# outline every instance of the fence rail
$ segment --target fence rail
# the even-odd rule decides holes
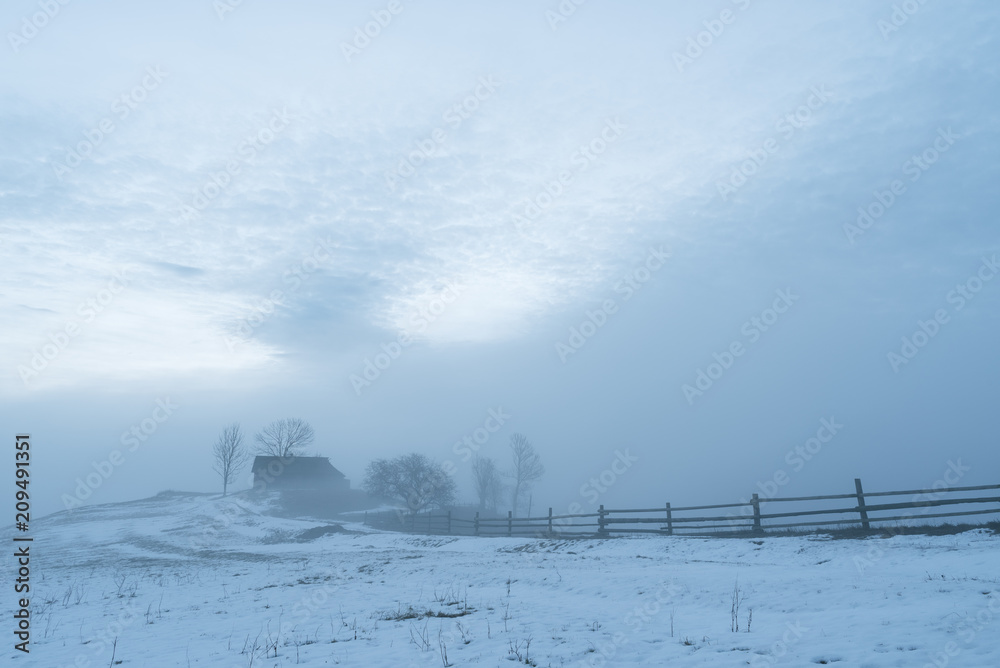
[[[515,517],[509,511],[507,517],[481,517],[479,511],[472,517],[462,517],[451,511],[433,511],[413,514],[391,511],[365,514],[365,524],[380,529],[435,535],[510,536],[606,536],[623,533],[646,533],[664,535],[713,535],[746,533],[764,533],[768,530],[831,527],[871,529],[873,524],[984,515],[1000,515],[1000,496],[955,496],[968,493],[1000,489],[1000,485],[989,485],[865,493],[860,479],[854,479],[855,493],[796,497],[761,497],[757,494],[739,503],[686,506],[672,506],[669,502],[657,508],[633,509],[605,509],[602,504],[597,512],[554,515],[550,507],[547,515],[534,517]],[[763,512],[762,505],[777,503],[808,503],[838,501],[851,498],[855,503],[846,507],[816,507],[778,512]],[[976,509],[929,513],[931,508],[971,504]],[[912,500],[870,504],[868,498],[910,496]],[[776,523],[772,521],[834,515],[838,518]],[[701,511],[730,509],[726,516],[705,514]],[[900,510],[920,511],[901,514],[880,514]],[[635,525],[658,525],[652,528],[641,528]]]

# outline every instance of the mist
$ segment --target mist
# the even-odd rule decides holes
[[[223,426],[238,421],[250,435],[277,418],[301,417],[317,431],[310,452],[327,457],[359,488],[370,461],[416,451],[452,466],[460,502],[475,503],[469,464],[474,453],[508,464],[510,435],[526,434],[546,467],[529,501],[539,511],[737,502],[755,493],[785,496],[850,493],[857,477],[871,490],[929,488],[958,463],[963,485],[996,484],[996,335],[1000,302],[997,223],[997,8],[988,2],[926,3],[910,14],[889,3],[506,3],[496,6],[445,3],[216,3],[185,0],[156,8],[115,1],[63,5],[37,30],[23,27],[40,6],[18,0],[3,9],[8,44],[0,77],[3,352],[3,421],[6,431],[32,434],[36,514],[148,497],[164,490],[221,492],[210,449]],[[253,484],[246,469],[234,489]]]

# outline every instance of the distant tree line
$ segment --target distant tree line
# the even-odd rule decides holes
[[[423,454],[411,453],[391,459],[378,459],[371,462],[366,469],[364,488],[369,494],[402,503],[412,513],[434,508],[442,508],[455,503],[456,482],[447,470]],[[530,494],[534,484],[544,473],[544,468],[534,446],[523,434],[515,433],[509,438],[510,468],[503,471],[493,458],[476,455],[472,462],[472,481],[481,511],[496,512],[500,507],[506,491],[510,493],[510,508],[516,516],[522,507],[525,496]]]
[[[375,459],[366,468],[363,488],[371,495],[402,503],[410,513],[452,505],[455,501],[457,485],[451,472],[422,453],[409,453],[390,459]],[[283,418],[267,424],[253,436],[255,446],[251,452],[239,423],[232,423],[222,429],[212,448],[213,468],[223,483],[223,497],[254,455],[285,457],[297,456],[315,440],[315,432],[309,423],[299,418]],[[498,512],[506,499],[514,515],[518,515],[524,505],[525,496],[529,497],[528,510],[530,514],[530,495],[535,483],[545,473],[540,456],[526,436],[515,432],[509,439],[509,466],[504,470],[495,459],[477,454],[472,461],[471,471],[473,488],[478,499],[480,512]]]

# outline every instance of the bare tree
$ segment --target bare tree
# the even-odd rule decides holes
[[[487,510],[495,511],[499,503],[502,490],[502,483],[500,473],[495,461],[488,457],[481,457],[477,455],[472,462],[473,481],[475,490],[479,500],[480,511]]]
[[[424,455],[414,453],[397,457],[391,460],[381,459],[372,461],[367,467],[364,485],[366,491],[370,494],[398,500],[405,504],[412,514],[428,508],[443,507],[453,502],[456,486],[455,481],[438,465]]]
[[[530,441],[523,434],[515,433],[510,436],[510,446],[512,458],[512,467],[508,475],[512,480],[512,510],[515,516],[518,510],[519,500],[522,494],[530,488],[534,481],[543,475],[544,469],[539,457]]]
[[[239,423],[232,423],[223,429],[213,447],[214,464],[213,469],[221,476],[223,483],[223,496],[227,495],[228,485],[234,481],[238,472],[247,464],[251,455],[243,443],[243,434]]]
[[[304,420],[297,418],[283,418],[270,423],[255,435],[258,453],[264,455],[287,457],[296,455],[313,442],[315,436],[313,428]]]

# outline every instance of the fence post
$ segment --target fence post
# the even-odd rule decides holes
[[[858,509],[863,529],[870,530],[870,524],[867,512],[862,485],[860,478],[855,478],[855,483],[858,505]]]
[[[553,511],[552,507],[548,507],[548,520],[547,529],[549,537],[551,537],[553,533]]]
[[[672,516],[671,505],[668,501],[666,504],[667,534],[669,535],[673,535]]]
[[[512,511],[509,510],[508,513],[508,534],[507,532],[508,537],[512,536]]]
[[[450,535],[452,534],[451,510],[447,510],[447,534]]]
[[[606,517],[606,512],[602,503],[599,508],[598,519],[598,534],[602,536],[607,536],[606,522],[605,515]]]
[[[754,532],[758,532],[762,531],[761,522],[760,502],[758,494],[755,492],[752,496],[753,514],[753,528]]]
[[[476,511],[474,521],[474,535],[478,537],[479,535],[479,524],[480,522],[479,511]]]

